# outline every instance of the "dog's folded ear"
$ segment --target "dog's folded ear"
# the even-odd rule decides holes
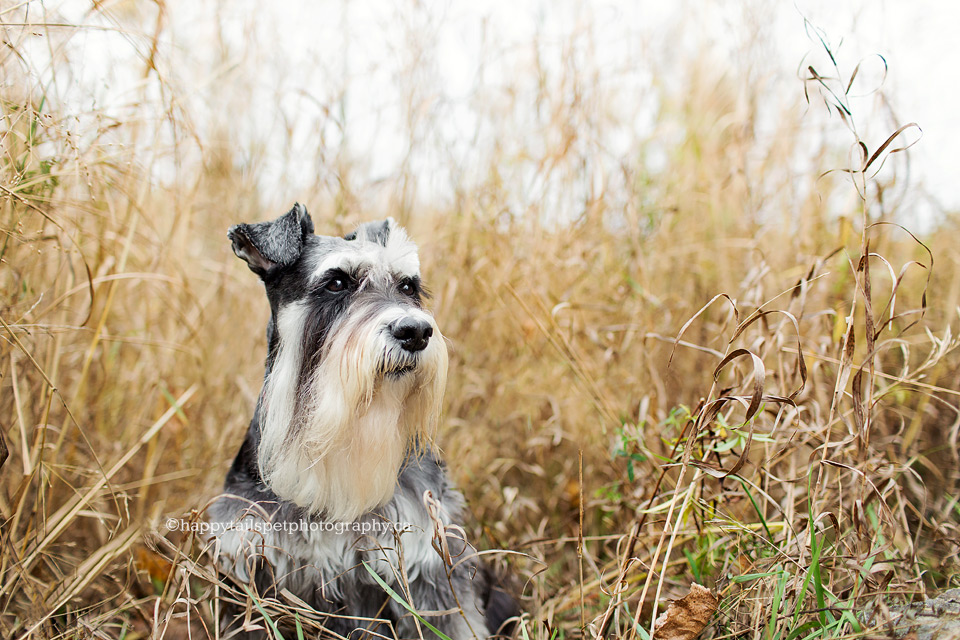
[[[297,203],[289,212],[272,221],[250,224],[240,224],[232,226],[228,232],[234,253],[245,261],[251,270],[264,278],[280,269],[292,265],[299,257],[307,237],[314,232],[313,222],[305,207]]]
[[[348,241],[353,241],[359,239],[370,242],[374,242],[385,247],[392,231],[396,224],[392,216],[383,220],[368,222],[360,225],[357,229],[343,237]]]

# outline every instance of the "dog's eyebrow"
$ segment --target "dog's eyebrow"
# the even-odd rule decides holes
[[[339,270],[357,276],[365,273],[381,265],[389,273],[395,277],[419,278],[419,262],[414,251],[399,255],[394,259],[379,246],[370,244],[371,249],[355,250],[341,250],[322,256],[319,260],[310,277],[311,281],[317,281],[325,277],[333,270]]]
[[[365,257],[354,252],[340,251],[322,257],[311,275],[311,281],[317,281],[327,278],[330,274],[337,271],[349,274],[355,277],[362,272],[369,270],[370,266],[370,262]]]

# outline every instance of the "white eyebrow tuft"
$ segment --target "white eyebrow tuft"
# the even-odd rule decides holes
[[[321,257],[311,276],[312,281],[318,279],[331,270],[338,269],[348,273],[364,270],[404,277],[420,277],[420,267],[417,246],[410,240],[402,227],[393,226],[385,246],[361,237],[347,242],[347,246],[335,250]]]

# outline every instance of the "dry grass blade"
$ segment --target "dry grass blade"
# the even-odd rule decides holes
[[[877,87],[866,93],[863,95],[868,95],[879,89],[885,82],[889,69],[886,58],[879,54],[875,54],[870,58],[876,58],[881,61],[883,68],[883,73],[878,83]],[[863,61],[862,59],[857,64],[851,74],[844,93],[849,96],[854,83],[859,74]]]
[[[860,170],[864,174],[884,152],[890,144],[905,132],[911,129],[915,129],[922,134],[922,130],[917,123],[911,122],[900,127],[883,142],[864,163]],[[891,149],[887,155],[892,155],[907,150],[919,141],[920,137],[903,146]],[[882,167],[882,161],[873,175],[876,175]]]
[[[751,421],[759,409],[763,395],[764,383],[766,375],[765,368],[763,361],[760,357],[746,349],[736,349],[725,356],[714,370],[714,382],[718,380],[721,372],[727,364],[737,359],[745,356],[750,358],[753,366],[752,372],[753,386],[753,390],[750,397],[750,401],[744,421],[745,423]]]
[[[699,309],[694,315],[687,319],[678,332],[674,341],[674,345],[668,360],[668,364],[672,362],[676,349],[683,335],[693,322],[712,306],[715,301],[721,298],[726,299],[730,304],[734,314],[735,320],[739,322],[739,313],[736,304],[732,298],[724,293],[716,295],[708,302]]]

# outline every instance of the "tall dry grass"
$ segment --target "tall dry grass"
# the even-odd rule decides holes
[[[230,254],[224,231],[231,223],[270,218],[297,197],[307,202],[322,233],[342,233],[369,216],[397,215],[419,242],[436,314],[452,346],[442,446],[475,516],[473,532],[483,546],[521,552],[497,557],[520,577],[523,595],[522,637],[647,637],[652,618],[696,581],[716,589],[722,602],[707,634],[790,640],[867,632],[859,613],[958,585],[958,342],[951,330],[960,296],[953,218],[945,216],[920,238],[891,223],[910,220],[896,199],[906,190],[901,162],[911,129],[886,140],[859,140],[856,127],[826,130],[807,110],[830,109],[833,121],[857,125],[859,115],[845,91],[854,69],[811,64],[792,87],[797,99],[771,115],[760,82],[744,83],[704,61],[685,66],[680,80],[658,86],[655,128],[631,140],[614,176],[600,142],[624,123],[602,104],[603,89],[571,45],[568,66],[537,68],[535,109],[519,98],[532,81],[521,69],[495,101],[478,91],[476,107],[489,135],[503,137],[476,180],[456,184],[453,202],[430,205],[416,198],[416,162],[406,163],[372,209],[361,170],[347,153],[321,154],[314,193],[270,196],[261,189],[259,147],[232,136],[228,122],[198,127],[163,58],[166,3],[153,10],[93,8],[76,30],[32,4],[0,4],[2,90],[0,424],[8,455],[0,473],[0,628],[4,637],[212,637],[217,596],[226,597],[194,537],[165,530],[167,516],[201,517],[242,438],[260,383],[267,309],[258,283]],[[143,82],[120,108],[90,109],[72,101],[70,41],[87,23],[126,38]],[[410,155],[426,144],[421,121],[409,130]],[[261,603],[271,615],[291,615],[290,603]],[[533,126],[535,147],[508,135]],[[411,91],[410,123],[423,115]],[[759,123],[777,121],[773,140]]]

